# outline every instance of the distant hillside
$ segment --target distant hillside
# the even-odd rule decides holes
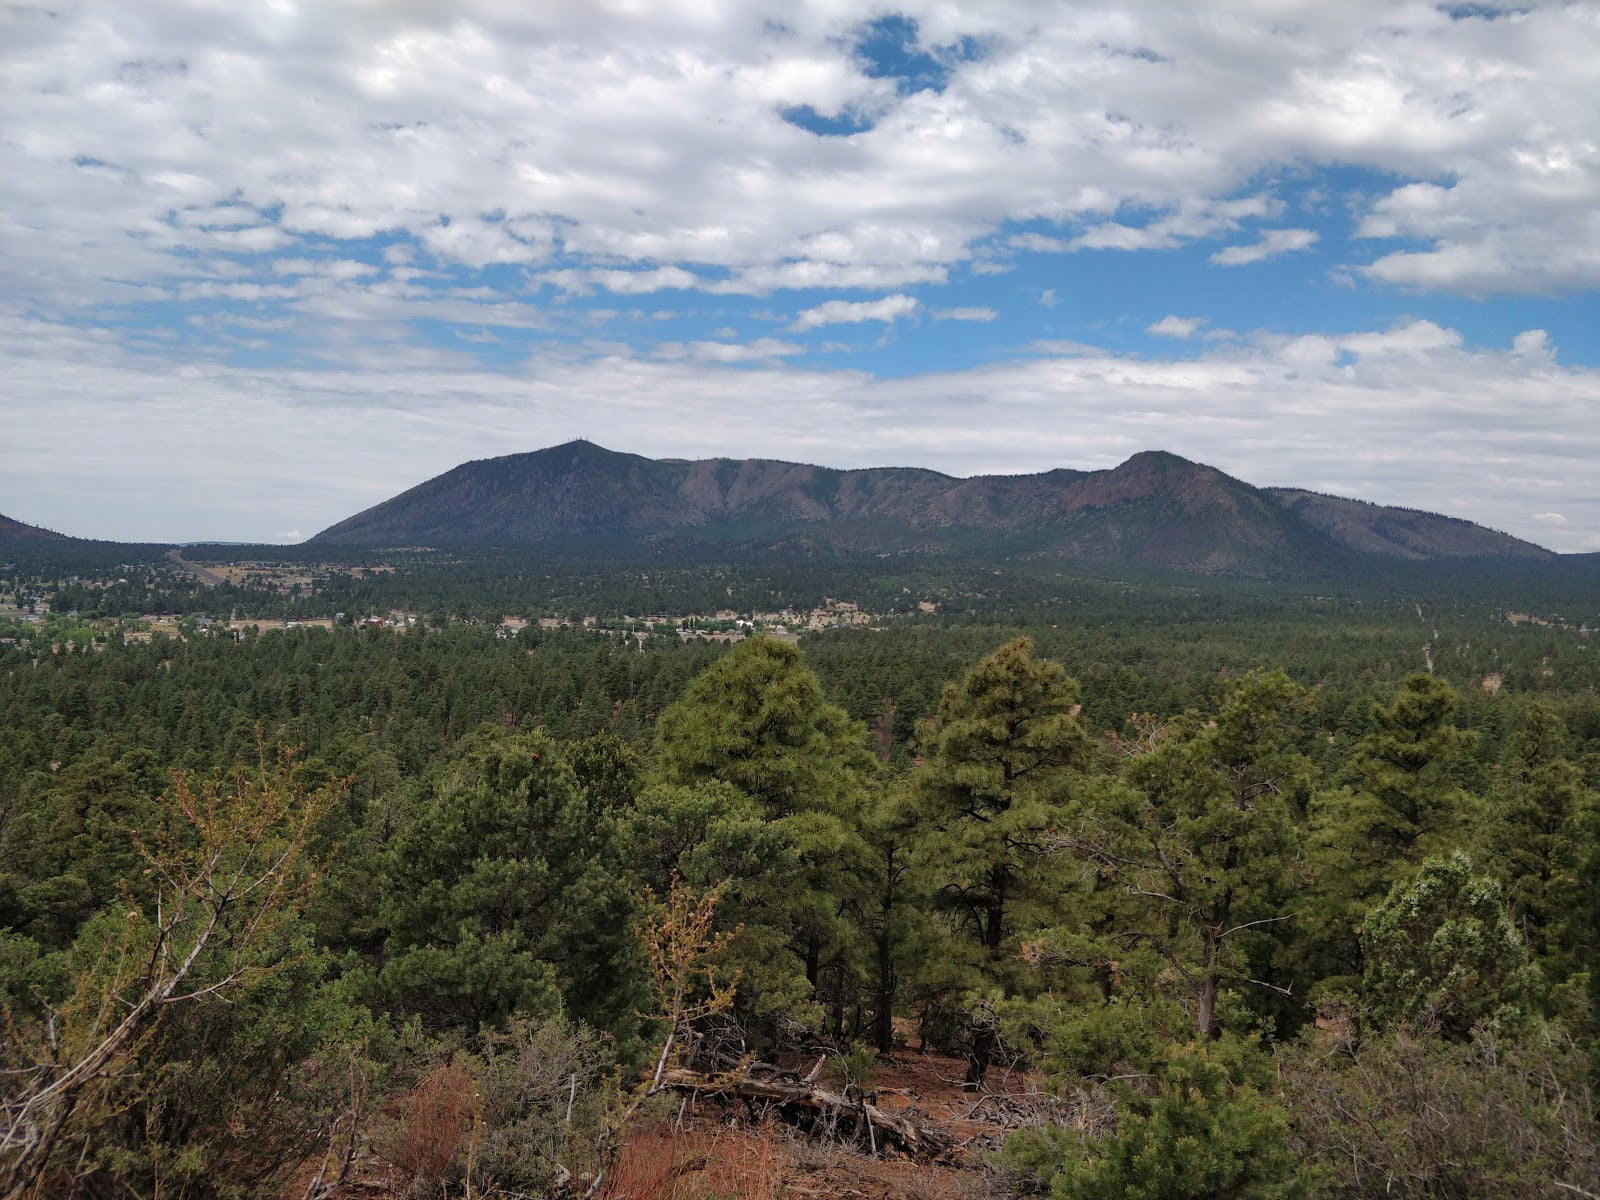
[[[958,478],[917,468],[836,469],[764,459],[655,460],[576,441],[544,450],[466,463],[319,533],[311,543],[353,546],[519,546],[572,541],[772,547],[813,544],[874,553],[972,551],[1002,557],[1058,558],[1088,565],[1216,575],[1299,576],[1322,571],[1357,554],[1385,559],[1544,558],[1549,551],[1466,522],[1284,489],[1258,489],[1212,468],[1163,452],[1141,452],[1112,470]]]
[[[53,531],[30,525],[0,514],[0,541],[66,541],[75,540]]]
[[[1541,547],[1468,521],[1407,508],[1390,507],[1293,488],[1265,488],[1265,492],[1312,525],[1356,552],[1415,560],[1467,558],[1551,559],[1556,555]]]

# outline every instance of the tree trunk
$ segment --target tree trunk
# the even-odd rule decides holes
[[[1005,866],[998,866],[991,873],[991,898],[985,912],[982,928],[982,941],[990,964],[997,960],[1004,935],[1005,902],[1009,884],[1010,872]],[[984,1083],[997,1041],[996,1031],[991,1024],[986,1023],[975,1032],[969,1056],[969,1063],[962,1089],[970,1091],[979,1090]]]
[[[887,1053],[893,1051],[893,1002],[896,989],[891,942],[886,929],[877,936],[877,980],[874,1017],[874,1043],[879,1052]]]
[[[1203,978],[1200,988],[1196,1022],[1197,1031],[1200,1036],[1214,1040],[1218,1035],[1215,1012],[1218,988],[1218,977],[1212,973]]]
[[[1208,937],[1205,955],[1205,972],[1201,980],[1197,999],[1196,1022],[1197,1033],[1203,1038],[1214,1039],[1220,1035],[1216,1017],[1216,1006],[1219,988],[1219,976],[1216,970],[1220,947],[1214,938]]]
[[[992,1058],[997,1038],[994,1030],[990,1025],[985,1025],[975,1032],[969,1056],[968,1067],[963,1084],[963,1090],[968,1091],[980,1090],[984,1083]]]
[[[848,1006],[845,968],[842,962],[835,965],[833,971],[834,976],[831,1009],[831,1016],[833,1036],[837,1040],[843,1040],[844,1036],[845,1016]]]

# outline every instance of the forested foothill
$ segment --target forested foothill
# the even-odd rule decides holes
[[[64,550],[14,552],[0,594],[12,616],[0,656],[0,1194],[9,1197],[753,1196],[856,1195],[1099,1198],[1593,1197],[1600,1194],[1600,693],[1599,600],[1586,566],[1396,572],[1343,583],[1081,578],[1038,567],[779,557],[726,567],[670,559],[624,567],[551,558],[385,553],[385,573],[317,572],[351,551],[299,550],[318,585],[299,594],[197,579],[184,564],[266,559],[267,548]],[[723,643],[574,626],[541,628],[536,618],[806,608],[847,598],[873,618],[860,627]],[[334,617],[334,627],[255,632],[199,623],[132,635],[158,612],[192,617]],[[404,631],[360,623],[390,609],[419,615]]]

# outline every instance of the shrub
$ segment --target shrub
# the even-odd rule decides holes
[[[1345,1040],[1330,1047],[1308,1043],[1289,1049],[1281,1057],[1285,1096],[1293,1124],[1293,1146],[1318,1169],[1320,1197],[1337,1200],[1404,1200],[1408,1197],[1470,1197],[1474,1200],[1511,1200],[1600,1192],[1600,1139],[1587,1055],[1557,1028],[1542,1027],[1512,1043],[1483,1033],[1467,1043],[1446,1042],[1410,1026],[1400,1026],[1355,1045]]]
[[[1062,1126],[1017,1132],[1006,1143],[1003,1161],[1023,1178],[1060,1200],[1203,1200],[1226,1195],[1234,1200],[1293,1200],[1308,1195],[1307,1183],[1288,1145],[1288,1117],[1260,1088],[1260,1055],[1237,1042],[1226,1040],[1173,1048],[1160,1065],[1150,1094],[1123,1091],[1115,1130],[1097,1137]]]

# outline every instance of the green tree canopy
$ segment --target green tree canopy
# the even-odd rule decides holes
[[[627,890],[617,887],[616,839],[618,818],[603,789],[593,794],[581,785],[560,744],[539,732],[521,733],[490,727],[469,736],[428,787],[413,818],[394,840],[380,909],[387,937],[374,993],[387,1008],[420,1015],[428,1025],[470,1030],[499,1023],[514,1012],[551,1013],[564,1002],[601,1027],[627,1021],[636,982],[628,925],[632,902]]]
[[[1377,1024],[1418,1020],[1453,1038],[1464,1038],[1478,1022],[1492,1018],[1513,1025],[1529,1014],[1536,978],[1524,944],[1507,911],[1502,891],[1495,879],[1477,871],[1470,857],[1459,851],[1447,857],[1427,860],[1413,880],[1397,884],[1367,919],[1360,934],[1366,962],[1363,989],[1367,1013]]]
[[[1058,663],[1034,657],[1032,640],[1022,637],[999,648],[946,688],[936,717],[924,738],[925,760],[911,782],[926,832],[918,856],[934,895],[955,925],[951,958],[938,968],[972,993],[1020,987],[1024,974],[1017,938],[1059,920],[1063,900],[1060,872],[1050,868],[1047,851],[1050,834],[1065,825],[1081,775],[1092,759],[1089,740],[1079,720],[1078,688]],[[992,1024],[979,1023],[972,1046],[969,1083],[982,1083],[995,1044]]]

